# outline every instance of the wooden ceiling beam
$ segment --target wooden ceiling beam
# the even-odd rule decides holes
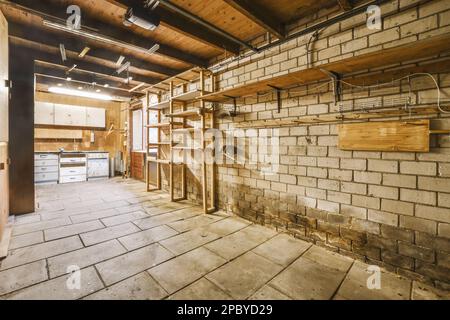
[[[221,50],[227,51],[237,56],[240,52],[240,45],[214,32],[213,32],[201,25],[180,15],[170,11],[162,6],[158,6],[153,12],[159,16],[163,25],[186,36],[199,41],[205,44]],[[143,8],[143,1],[137,0],[106,0],[109,2],[124,8],[137,8],[135,7]],[[143,9],[147,11],[151,9]]]
[[[251,20],[279,38],[283,40],[286,36],[285,26],[267,10],[262,7],[258,3],[258,1],[246,0],[223,0],[228,4]]]
[[[191,65],[206,67],[208,63],[205,59],[199,57],[164,44],[161,44],[149,38],[141,36],[127,29],[107,23],[94,19],[83,12],[82,17],[82,26],[84,29],[97,30],[98,33],[106,37],[118,40],[122,42],[147,49],[152,48],[155,44],[159,44],[161,48],[154,54],[161,55]],[[15,0],[11,1],[1,1],[1,3],[18,9],[24,11],[39,15],[45,19],[49,19],[49,16],[59,19],[65,26],[65,21],[70,16],[66,14],[67,7],[61,4],[57,4],[54,2],[49,2],[42,0],[38,1],[34,0]],[[44,25],[42,28],[45,29]]]
[[[12,22],[10,22],[8,26],[10,35],[16,37],[50,46],[56,47],[60,44],[64,44],[67,50],[80,53],[87,46],[87,42],[71,37],[66,37],[55,34],[51,34],[34,29],[30,29],[23,25]],[[127,57],[125,61],[129,61],[132,67],[157,73],[166,76],[173,76],[179,73],[180,71],[162,66],[153,64],[143,60]],[[116,63],[120,55],[105,49],[99,48],[91,48],[91,49],[86,56],[103,60]]]
[[[353,5],[351,1],[352,0],[337,0],[338,4],[341,8],[341,9],[345,11],[349,11],[349,10],[353,9]]]
[[[52,64],[65,66],[69,70],[75,64],[77,65],[76,69],[85,71],[86,72],[94,73],[112,77],[120,78],[117,74],[115,69],[105,66],[93,63],[70,58],[69,55],[67,61],[63,63],[59,52],[59,48],[47,46],[34,42],[10,36],[10,44],[21,47],[29,52],[29,54],[33,56],[35,60],[40,60]],[[161,80],[153,78],[133,74],[133,82],[138,83],[156,84]],[[126,77],[122,80],[126,83]],[[50,53],[48,49],[53,49]]]

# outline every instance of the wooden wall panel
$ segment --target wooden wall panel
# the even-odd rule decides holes
[[[375,122],[339,125],[339,148],[343,150],[372,151],[413,152],[429,152],[430,140],[430,120],[421,120],[417,121]]]
[[[36,136],[35,145],[36,151],[58,151],[61,147],[68,151],[105,151],[110,153],[110,156],[115,156],[116,152],[121,151],[120,136],[120,132],[116,130],[109,133],[109,129],[113,124],[115,129],[123,127],[120,118],[121,103],[116,102],[104,101],[78,97],[50,94],[52,93],[36,92],[36,101],[48,102],[60,104],[101,108],[106,109],[106,130],[94,130],[95,142],[91,144],[91,134],[92,130],[82,130],[82,137],[79,139],[73,139],[61,138],[62,131],[58,128],[46,128],[46,136],[53,134],[60,137],[49,141],[47,138],[42,139]],[[67,129],[67,131],[72,133],[73,129]]]
[[[8,165],[8,138],[9,134],[8,129],[8,121],[9,89],[4,86],[2,82],[7,79],[9,79],[8,64],[9,57],[8,48],[8,29],[7,22],[0,10],[0,242],[1,242],[4,230],[9,214],[9,198]]]

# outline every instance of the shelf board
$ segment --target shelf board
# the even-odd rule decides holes
[[[181,146],[176,146],[175,148],[175,146],[171,149],[176,150],[202,150],[202,148],[198,147]]]
[[[148,159],[148,162],[157,163],[166,165],[170,165],[171,163],[171,161],[170,160],[160,159]],[[183,163],[174,162],[173,165],[183,165]]]
[[[171,123],[156,123],[158,124],[153,124],[147,125],[144,127],[151,128],[168,128],[170,127]],[[172,124],[175,125],[183,125],[183,123],[179,122],[173,122]]]
[[[166,109],[170,107],[170,100],[168,100],[154,104],[149,105],[149,110],[154,110],[154,111]]]
[[[202,112],[200,108],[195,108],[197,109],[193,109],[185,111],[178,112],[170,114],[166,114],[165,116],[171,118],[185,118],[194,117],[198,117],[202,115]]]
[[[284,75],[223,90],[213,93],[205,95],[200,99],[211,102],[222,102],[231,101],[233,97],[238,98],[272,90],[275,87],[285,89],[298,85],[303,85],[312,82],[330,79],[329,75],[325,72],[333,72],[343,75],[366,70],[434,56],[450,51],[450,33],[432,37],[403,45],[368,53],[307,69],[294,72]]]
[[[156,143],[149,143],[149,147],[165,146],[167,145],[169,146],[172,144],[169,142],[160,142]]]
[[[190,101],[194,101],[198,98],[201,97],[201,90],[196,90],[185,93],[183,93],[173,97],[172,100],[177,101],[182,101],[186,102]],[[206,92],[205,92],[205,94],[210,94]]]

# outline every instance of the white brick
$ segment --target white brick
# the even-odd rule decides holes
[[[339,209],[340,207],[338,203],[335,203],[327,201],[322,200],[318,200],[317,207],[318,209],[323,210],[328,212],[339,213],[340,210]]]
[[[361,195],[353,195],[352,198],[352,203],[354,206],[368,208],[376,209],[380,209],[380,200],[379,198],[363,196]]]
[[[419,177],[418,184],[418,188],[422,190],[436,191],[445,192],[449,192],[450,190],[450,179],[437,178]]]
[[[416,205],[416,211],[415,213],[416,217],[437,221],[441,222],[450,223],[450,209],[446,208],[442,208],[426,206],[422,205]]]
[[[415,188],[417,184],[416,182],[416,178],[415,176],[411,176],[394,174],[383,174],[383,185],[399,187],[410,188]]]
[[[366,170],[367,166],[367,162],[366,160],[356,159],[341,159],[341,168],[344,169],[362,170]]]
[[[341,182],[341,191],[344,192],[352,194],[356,194],[365,195],[367,194],[367,185],[358,183],[345,182]]]
[[[372,184],[381,184],[382,178],[382,173],[366,172],[355,171],[354,174],[354,180],[357,182]]]
[[[437,201],[437,197],[436,193],[432,192],[423,191],[406,189],[401,189],[400,192],[400,200],[410,202],[432,205],[436,205]]]
[[[400,172],[404,174],[422,175],[435,176],[437,171],[437,167],[436,163],[428,162],[400,162]]]
[[[369,208],[368,213],[368,220],[371,221],[383,224],[394,226],[398,226],[398,215],[396,214],[381,211],[371,210]]]
[[[341,207],[341,214],[352,217],[362,219],[367,219],[367,209],[365,208],[358,207],[342,204]]]
[[[369,185],[368,195],[387,199],[398,200],[399,196],[399,192],[398,188],[387,187],[381,186]]]
[[[381,210],[384,211],[388,212],[397,213],[403,215],[413,216],[414,212],[414,204],[400,201],[390,200],[386,199],[382,199],[381,206]]]
[[[375,160],[369,159],[368,162],[368,170],[371,171],[383,172],[396,173],[398,172],[398,162],[394,161],[382,160]]]
[[[404,216],[400,216],[400,227],[415,230],[424,232],[432,234],[436,234],[436,230],[437,226],[436,222],[424,219],[414,217]]]

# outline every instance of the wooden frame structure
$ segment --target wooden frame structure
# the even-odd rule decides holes
[[[150,140],[150,129],[158,129],[156,142],[148,141],[147,152],[147,192],[162,190],[162,166],[169,166],[169,190],[171,201],[175,202],[187,199],[187,151],[201,153],[201,176],[203,210],[205,214],[216,212],[215,183],[215,164],[206,164],[206,130],[215,126],[214,111],[206,109],[206,101],[201,99],[206,93],[206,81],[207,71],[202,69],[194,68],[151,87],[147,93],[147,133]],[[186,146],[186,135],[191,133],[200,132],[200,146]],[[181,170],[181,197],[175,197],[175,169]],[[150,163],[156,163],[157,167],[156,176],[156,185],[152,185]],[[157,112],[157,123],[150,123],[150,114],[153,110]],[[200,89],[189,90],[189,83],[199,82]],[[175,159],[175,151],[183,151],[182,161]],[[150,104],[150,94],[157,95],[157,103]],[[168,133],[169,140],[162,141],[163,130]],[[182,146],[176,145],[177,137],[183,133],[181,141]],[[151,157],[151,149],[157,149],[156,159]],[[211,73],[211,89],[214,89],[214,79]],[[200,103],[200,107],[187,107],[196,103]],[[178,88],[182,88],[182,93],[175,94]],[[198,122],[199,126],[192,125],[192,122]],[[210,183],[208,189],[208,178]]]

